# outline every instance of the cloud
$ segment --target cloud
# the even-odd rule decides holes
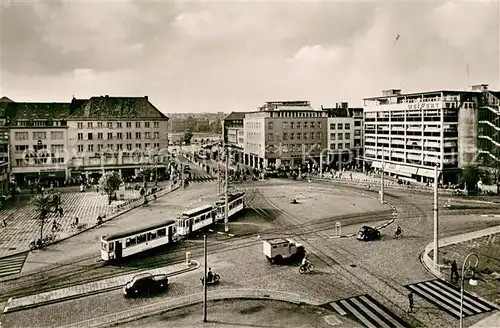
[[[339,101],[346,101],[359,106],[363,97],[376,96],[383,89],[404,85],[404,91],[418,91],[436,88],[465,88],[465,66],[469,64],[472,82],[486,82],[500,90],[498,3],[430,2],[288,2],[170,2],[158,3],[120,0],[105,2],[74,2],[2,3],[1,93],[18,100],[36,100],[42,98],[55,101],[67,100],[74,94],[79,97],[106,94],[149,96],[165,112],[231,110],[253,110],[264,101],[271,99],[310,99],[314,106],[329,105]]]

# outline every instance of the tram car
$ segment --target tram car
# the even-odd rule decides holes
[[[177,233],[180,238],[186,237],[194,231],[196,231],[213,224],[215,220],[217,212],[215,207],[212,205],[204,205],[193,209],[183,212],[177,220],[178,227],[177,228]]]
[[[160,223],[149,226],[107,235],[101,237],[101,257],[103,261],[117,260],[161,246],[171,244],[175,241],[175,236],[177,232],[177,222],[174,220],[167,220]]]
[[[228,216],[229,218],[239,212],[245,208],[245,200],[244,202],[245,192],[239,192],[237,193],[228,195],[228,204],[229,202],[228,211]],[[216,221],[223,221],[225,217],[225,198],[222,198],[214,204],[217,209],[217,214]]]

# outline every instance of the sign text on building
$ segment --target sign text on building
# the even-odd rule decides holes
[[[415,103],[412,103],[408,104],[408,108],[409,110],[416,109],[438,109],[442,108],[442,106],[441,102],[419,102]]]

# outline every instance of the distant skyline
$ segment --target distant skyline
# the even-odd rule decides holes
[[[500,90],[500,6],[498,1],[470,2],[440,1],[360,2],[332,1],[310,2],[284,1],[265,2],[163,1],[148,2],[142,1],[109,0],[104,3],[93,1],[42,1],[37,2],[0,1],[0,95],[17,101],[68,102],[73,96],[80,98],[103,95],[140,97],[147,95],[152,103],[164,113],[253,111],[267,100],[310,100],[314,108],[335,106],[336,102],[349,102],[350,107],[362,107],[362,98],[380,95],[383,89],[402,88],[404,93],[442,89],[465,90],[467,85],[486,83],[494,90]]]

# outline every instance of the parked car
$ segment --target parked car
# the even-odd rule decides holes
[[[123,294],[128,297],[132,297],[142,295],[148,295],[152,294],[166,291],[168,288],[168,277],[164,274],[153,275],[150,273],[143,273],[138,275],[137,275],[123,287]]]
[[[364,226],[359,229],[357,236],[358,241],[359,240],[368,241],[380,238],[380,231],[372,227],[368,226]]]

